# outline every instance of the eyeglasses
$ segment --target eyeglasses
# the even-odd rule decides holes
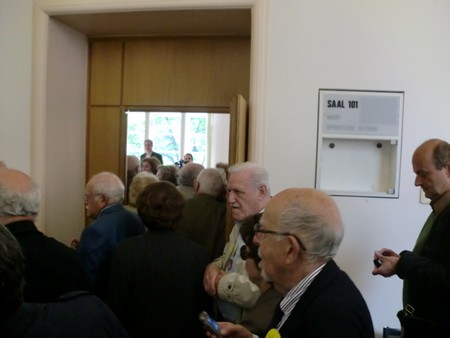
[[[293,236],[297,241],[303,251],[307,252],[306,248],[302,241],[301,241],[299,237],[294,234],[288,232],[278,231],[266,229],[262,229],[260,224],[259,222],[255,224],[253,229],[255,233],[255,234],[260,233],[276,235],[283,236]]]

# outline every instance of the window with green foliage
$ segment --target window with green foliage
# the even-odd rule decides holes
[[[183,157],[185,153],[191,153],[196,163],[206,165],[208,161],[208,153],[209,113],[193,112],[128,112],[127,147],[127,155],[135,155],[139,157],[144,151],[143,143],[145,139],[151,139],[153,142],[153,151],[160,153],[163,157],[164,164],[173,164],[179,162]]]

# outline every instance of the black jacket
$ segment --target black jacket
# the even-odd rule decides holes
[[[52,238],[46,236],[38,230],[32,221],[19,221],[5,225],[18,241],[22,248],[25,259],[25,277],[24,302],[49,302],[54,301],[60,296],[68,292],[78,290],[90,290],[91,286],[89,278],[83,267],[79,255],[72,249]]]

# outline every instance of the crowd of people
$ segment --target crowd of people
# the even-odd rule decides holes
[[[92,221],[69,247],[40,232],[34,223],[39,211],[40,192],[31,177],[0,162],[0,337],[186,337],[219,336],[205,330],[197,316],[204,310],[217,320],[221,337],[375,337],[372,319],[364,298],[349,276],[333,261],[345,233],[339,210],[332,197],[321,191],[309,188],[288,188],[272,196],[269,175],[266,169],[255,163],[249,162],[206,168],[194,161],[191,154],[186,154],[182,168],[163,164],[161,155],[152,151],[153,141],[145,140],[145,153],[139,158],[131,155],[127,161],[127,183],[111,172],[101,172],[91,177],[85,187],[85,207],[87,215]],[[415,185],[420,186],[431,201],[432,211],[412,251],[395,252],[385,248],[375,251],[373,275],[396,276],[404,280],[404,309],[398,313],[404,337],[445,337],[450,333],[450,315],[447,305],[450,298],[450,249],[448,233],[450,228],[450,145],[443,140],[433,139],[422,143],[413,154],[412,165],[416,176]],[[227,217],[235,224],[227,237]]]

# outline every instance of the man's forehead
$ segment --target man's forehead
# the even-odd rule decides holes
[[[241,172],[234,173],[230,175],[228,182],[229,186],[239,186],[247,188],[251,188],[252,187],[251,182],[250,172],[248,171],[239,171]]]

